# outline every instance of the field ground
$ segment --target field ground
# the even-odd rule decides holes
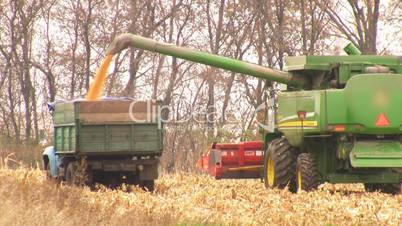
[[[217,181],[206,176],[184,174],[166,175],[157,180],[155,193],[147,193],[133,186],[133,192],[127,192],[123,189],[117,190],[100,189],[92,192],[89,188],[70,187],[55,184],[46,180],[44,174],[39,170],[35,169],[19,168],[13,170],[0,165],[0,225],[178,225],[294,225],[402,225],[402,195],[394,196],[377,193],[364,193],[362,185],[324,185],[316,192],[292,194],[286,190],[265,190],[260,180],[223,180]]]

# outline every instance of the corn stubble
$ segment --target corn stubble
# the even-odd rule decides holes
[[[362,185],[325,185],[315,192],[293,194],[285,190],[266,190],[258,180],[225,180],[217,181],[206,176],[185,174],[165,175],[157,180],[155,193],[149,193],[133,187],[131,192],[127,192],[123,189],[117,190],[100,189],[95,192],[86,187],[71,187],[60,185],[47,181],[43,172],[37,169],[20,168],[15,170],[0,166],[0,225],[174,225],[178,224],[237,225],[391,225],[402,225],[402,195],[394,196],[378,193],[365,193]]]

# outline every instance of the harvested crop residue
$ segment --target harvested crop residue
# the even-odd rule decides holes
[[[182,174],[162,176],[156,183],[156,193],[148,193],[136,188],[131,193],[118,190],[113,191],[105,189],[94,192],[86,188],[70,187],[49,183],[42,172],[38,170],[21,168],[16,170],[7,169],[3,167],[0,171],[0,225],[175,225],[179,223],[185,224],[234,225],[388,225],[400,225],[402,213],[402,195],[394,196],[384,194],[363,192],[363,185],[325,185],[317,192],[292,194],[288,191],[274,190],[265,190],[259,180],[223,180],[217,181],[206,176]]]

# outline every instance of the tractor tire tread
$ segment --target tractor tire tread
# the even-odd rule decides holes
[[[315,158],[313,154],[311,153],[302,153],[298,156],[297,163],[297,168],[298,166],[301,173],[302,181],[302,188],[300,189],[307,191],[311,191],[317,189],[320,184],[320,175],[318,170],[318,166]]]
[[[386,183],[388,184],[383,184],[383,186],[381,190],[384,193],[395,195],[397,195],[401,193],[401,189],[400,184],[394,183]]]
[[[272,141],[267,151],[272,153],[272,157],[275,163],[275,178],[274,187],[277,187],[284,190],[285,187],[290,185],[294,178],[294,174],[296,167],[296,153],[294,149],[290,145],[285,137],[281,137],[276,139]],[[264,166],[266,167],[268,159],[266,158]],[[268,183],[266,182],[264,186],[269,187]],[[267,177],[265,174],[264,178],[267,182]],[[264,173],[266,174],[266,168]]]

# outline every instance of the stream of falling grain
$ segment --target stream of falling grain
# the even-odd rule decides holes
[[[96,74],[94,80],[91,84],[88,92],[86,96],[86,100],[90,101],[94,101],[99,99],[102,94],[102,92],[104,88],[107,72],[110,63],[112,59],[113,55],[107,55],[103,61]]]

